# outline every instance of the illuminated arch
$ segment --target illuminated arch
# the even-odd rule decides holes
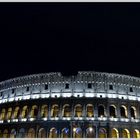
[[[135,129],[133,132],[133,138],[140,138],[140,133],[138,129]]]
[[[31,127],[28,131],[27,137],[30,138],[35,138],[35,130],[32,128]]]
[[[82,129],[79,127],[74,127],[73,130],[73,138],[82,138]]]
[[[55,128],[51,128],[49,134],[49,138],[57,138],[57,129]]]
[[[116,118],[117,114],[116,110],[116,106],[114,105],[110,105],[109,108],[110,117]]]
[[[59,106],[56,104],[54,104],[51,109],[51,117],[58,117],[59,115]]]
[[[32,118],[36,118],[38,114],[38,109],[37,105],[33,105],[31,109],[31,112],[30,117]]]
[[[43,118],[47,118],[48,116],[48,106],[47,105],[43,105],[41,108],[41,117]]]
[[[41,128],[39,129],[38,138],[46,138],[46,130],[44,128]]]
[[[98,117],[105,117],[105,109],[104,105],[99,105],[98,108]]]
[[[3,138],[9,138],[9,134],[7,129],[6,128],[3,132]]]
[[[6,115],[6,111],[4,107],[1,112],[1,120],[5,120]]]
[[[63,128],[61,134],[61,138],[69,138],[70,132],[68,128]]]
[[[137,111],[136,112],[136,107],[132,106],[131,105],[130,112],[131,118],[134,118],[135,119],[137,115],[136,113]]]
[[[128,129],[123,129],[122,132],[122,138],[130,138],[130,133]]]
[[[28,116],[28,106],[24,106],[22,110],[22,113],[21,114],[22,118],[27,118]]]
[[[22,127],[19,131],[18,137],[21,138],[25,138],[25,129],[23,128]]]
[[[65,104],[63,107],[62,112],[62,116],[65,117],[70,117],[71,115],[71,109],[69,104]]]
[[[93,105],[92,104],[88,104],[86,107],[86,113],[87,115],[85,116],[89,117],[93,117],[94,115],[93,109]]]
[[[15,118],[13,119],[18,119],[19,115],[20,117],[20,112],[19,107],[16,107],[14,111],[13,117]]]
[[[12,116],[12,108],[10,108],[12,107],[8,108],[7,117],[8,120],[10,120]]]
[[[127,114],[128,115],[126,106],[122,105],[120,108],[120,113],[121,117],[126,118],[127,118]]]
[[[10,134],[10,138],[16,138],[16,130],[14,129],[12,129]]]
[[[82,110],[83,112],[82,105],[81,104],[77,104],[77,106],[76,104],[74,109],[75,117],[82,117]]]
[[[107,138],[107,132],[105,128],[100,128],[99,131],[99,138]]]
[[[89,138],[94,138],[95,136],[95,129],[92,127],[88,127],[86,130],[86,137]]]
[[[111,131],[111,138],[119,138],[119,131],[115,128],[114,127]]]

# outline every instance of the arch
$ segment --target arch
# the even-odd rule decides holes
[[[31,109],[31,112],[30,117],[32,118],[36,118],[38,114],[38,109],[37,105],[33,105]]]
[[[114,105],[110,105],[109,108],[110,117],[116,118],[117,115],[116,110],[116,106]]]
[[[9,134],[7,129],[6,128],[3,132],[3,138],[9,138]]]
[[[127,114],[128,116],[127,111],[127,110],[126,106],[122,105],[120,108],[120,113],[121,117],[126,118],[127,118]]]
[[[86,107],[86,111],[87,117],[93,117],[94,115],[93,109],[93,105],[92,104],[88,104]]]
[[[57,138],[57,129],[55,128],[51,128],[49,132],[49,138]]]
[[[82,105],[81,104],[77,104],[77,106],[76,104],[74,109],[75,117],[82,117],[82,110],[83,112]]]
[[[104,105],[99,105],[98,108],[98,117],[105,117],[105,109]]]
[[[16,130],[14,129],[12,129],[10,134],[10,138],[16,138]]]
[[[128,129],[123,129],[122,132],[122,138],[130,138],[130,133]]]
[[[38,134],[38,138],[46,138],[46,130],[44,128],[40,128]]]
[[[1,112],[1,120],[5,120],[5,115],[6,117],[5,113],[6,115],[6,111],[4,107]]]
[[[138,129],[135,129],[133,132],[133,138],[140,138],[140,133]]]
[[[41,110],[41,117],[43,118],[47,118],[48,116],[48,106],[46,105],[42,105]]]
[[[111,131],[111,138],[119,138],[119,131],[115,128],[114,127]]]
[[[99,131],[99,138],[107,138],[107,132],[105,128],[100,128]]]
[[[29,138],[35,138],[35,130],[32,128],[31,127],[28,131],[27,136]]]
[[[1,139],[3,135],[1,129],[0,132],[0,137]]]
[[[25,138],[25,129],[23,128],[22,127],[19,131],[18,137],[21,138]]]
[[[62,116],[65,117],[70,117],[71,115],[71,109],[69,104],[65,104],[63,107],[62,112]]]
[[[68,128],[63,128],[61,134],[61,138],[69,138],[70,132]]]
[[[82,129],[79,127],[74,127],[73,130],[73,138],[82,138]]]
[[[94,138],[95,136],[95,129],[92,127],[88,127],[86,130],[86,137],[89,138]]]
[[[136,107],[132,106],[131,105],[130,112],[131,118],[134,118],[135,120],[137,113],[136,115],[137,110],[136,112]]]
[[[53,104],[55,105],[52,105],[51,112],[51,117],[58,117],[59,115],[59,106],[57,104]]]
[[[8,120],[10,120],[12,116],[12,108],[10,108],[12,107],[8,108],[7,117]]]
[[[13,117],[15,118],[13,119],[18,119],[20,115],[20,112],[19,107],[16,107],[14,111]]]
[[[22,110],[22,113],[21,114],[22,118],[27,118],[28,116],[28,106],[24,106]]]

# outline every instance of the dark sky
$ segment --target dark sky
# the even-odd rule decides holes
[[[10,78],[30,74],[48,72],[61,72],[67,75],[74,74],[78,71],[101,71],[131,75],[140,77],[140,3],[0,3],[0,75],[0,81]]]

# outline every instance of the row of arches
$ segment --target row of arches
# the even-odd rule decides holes
[[[1,111],[1,112],[0,116],[1,120],[12,119],[25,118],[29,117],[34,118],[35,118],[39,115],[38,114],[43,118],[47,118],[49,114],[49,109],[48,105],[43,105],[39,108],[37,105],[33,105],[29,110],[29,107],[27,105],[22,108],[21,110],[19,106],[18,106],[13,109],[10,107],[6,110],[4,107]],[[50,113],[50,117],[59,117],[61,113],[62,117],[72,117],[70,116],[79,117],[83,117],[85,114],[87,118],[88,117],[94,117],[94,106],[91,104],[87,104],[86,107],[85,111],[86,113],[84,114],[83,106],[81,104],[77,104],[74,106],[74,110],[72,113],[72,109],[70,105],[69,104],[65,104],[62,108],[61,112],[60,111],[60,106],[57,104],[55,104],[51,106]],[[106,117],[107,115],[106,109],[105,109],[104,105],[99,105],[97,110],[98,114],[98,117]],[[118,117],[117,114],[117,109],[115,105],[110,105],[109,108],[109,113],[110,117],[114,117],[114,118]],[[129,117],[128,116],[127,106],[121,105],[120,110],[120,117],[125,118]],[[130,111],[130,116],[135,119],[137,116],[137,111],[135,107],[133,106],[131,106]],[[40,111],[40,115],[39,113]]]
[[[50,129],[48,135],[45,129],[46,128],[40,128],[37,134],[37,136],[34,128],[30,128],[27,132],[27,134],[24,128],[21,128],[18,133],[18,135],[15,129],[12,129],[9,135],[9,132],[6,128],[3,132],[3,133],[1,132],[0,136],[4,138],[9,138],[7,137],[14,138],[18,137],[21,138],[25,138],[23,137],[32,138],[36,138],[34,137],[43,138],[47,138],[45,137],[52,138],[59,138],[57,137],[66,138],[70,138],[70,133],[71,135],[69,128],[63,128],[59,134],[58,130],[54,127]],[[111,128],[111,132],[109,137],[114,138],[129,138],[131,137],[130,132],[128,129],[123,129],[120,134],[117,128],[113,128],[112,130]],[[72,137],[75,138],[82,138],[83,136],[83,132],[81,128],[79,127],[73,127],[72,133]],[[92,127],[88,127],[86,130],[86,138],[92,138],[96,137],[96,132],[94,128]],[[104,128],[100,128],[98,134],[98,138],[107,138],[107,130]],[[140,138],[140,133],[138,129],[135,129],[132,133],[132,137],[135,138]]]

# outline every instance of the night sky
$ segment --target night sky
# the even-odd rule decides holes
[[[0,75],[0,81],[19,76],[38,73],[57,72],[61,72],[65,75],[76,74],[77,71],[95,71],[115,73],[137,76],[140,77],[140,3],[0,3]]]

